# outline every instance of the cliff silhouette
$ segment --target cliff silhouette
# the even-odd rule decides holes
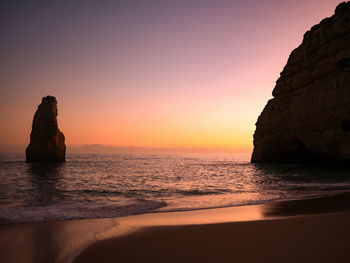
[[[32,126],[32,130],[30,136],[30,142],[26,150],[26,161],[29,162],[44,161],[42,162],[61,161],[65,161],[66,146],[65,145],[65,138],[62,132],[59,130],[57,120],[58,111],[57,110],[57,102],[55,97],[51,96],[42,97],[42,101],[34,115]]]
[[[332,17],[326,18],[306,32],[301,45],[290,54],[288,61],[281,74],[272,93],[274,98],[269,100],[257,121],[254,137],[254,149],[251,160],[255,163],[319,163],[323,162],[338,163],[350,163],[350,31],[350,2],[345,2],[338,5]]]

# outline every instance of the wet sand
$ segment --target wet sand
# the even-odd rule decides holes
[[[65,221],[0,225],[0,262],[138,262],[350,262],[350,194],[339,195],[305,200],[274,202],[268,204],[182,212],[154,213],[118,218],[71,220]]]
[[[327,214],[282,219],[229,223],[225,223],[198,225],[168,226],[148,227],[131,234],[97,242],[86,249],[75,259],[73,263],[90,262],[178,262],[285,262],[350,262],[350,211],[341,213]]]

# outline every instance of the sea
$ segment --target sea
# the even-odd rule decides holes
[[[349,171],[345,170],[319,166],[290,164],[286,165],[266,165],[250,163],[250,154],[147,154],[143,153],[121,154],[68,154],[65,163],[26,163],[23,154],[0,153],[0,223],[18,223],[76,219],[120,217],[139,214],[172,211],[182,211],[261,204],[279,200],[293,200],[325,196],[350,191],[350,180]]]

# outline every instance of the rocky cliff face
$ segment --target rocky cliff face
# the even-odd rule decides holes
[[[272,93],[274,98],[268,101],[256,124],[256,130],[254,136],[254,149],[251,162],[262,163],[281,163],[285,162],[294,163],[321,162],[350,163],[350,2],[339,4],[333,16],[322,21],[305,34],[302,44],[290,54],[288,61],[281,74]]]
[[[26,161],[30,162],[37,161],[65,161],[65,157],[66,147],[64,142],[65,138],[62,132],[58,129],[57,118],[57,104],[56,97],[48,96],[43,98],[41,103],[38,107],[33,119],[32,130],[30,136],[30,143],[26,150]]]

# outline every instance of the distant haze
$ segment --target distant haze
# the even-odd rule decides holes
[[[0,151],[16,150],[23,151],[28,143],[33,115],[43,96],[50,95],[57,97],[59,127],[65,135],[68,149],[86,149],[86,145],[98,144],[111,149],[127,149],[131,146],[141,149],[175,149],[187,151],[202,149],[206,151],[251,151],[256,120],[266,103],[291,51],[300,44],[304,33],[324,18],[332,15],[336,6],[342,1],[333,0],[237,1],[127,1],[58,1],[1,1],[0,6],[1,57],[0,98]]]

